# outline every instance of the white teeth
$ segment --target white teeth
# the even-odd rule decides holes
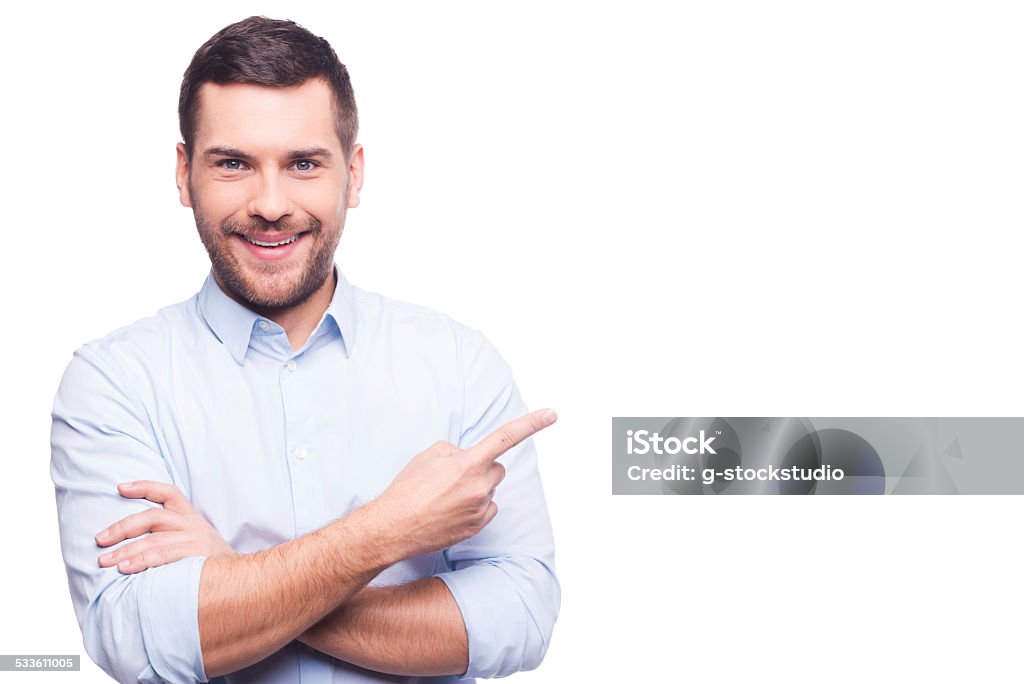
[[[248,236],[243,236],[246,240],[255,245],[263,247],[275,247],[288,244],[298,239],[301,234],[296,234],[285,240],[278,242],[265,242],[254,239]]]

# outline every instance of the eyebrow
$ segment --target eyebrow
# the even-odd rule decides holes
[[[235,158],[248,161],[254,160],[252,155],[237,148],[222,146],[212,146],[203,151],[203,157],[219,156]],[[332,159],[333,155],[328,149],[321,147],[311,147],[289,151],[285,156],[290,159],[322,158],[326,160]]]

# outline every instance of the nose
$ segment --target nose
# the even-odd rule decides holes
[[[260,216],[269,222],[273,222],[292,213],[293,206],[277,173],[270,172],[261,175],[259,182],[254,184],[254,193],[249,200],[247,209],[249,216]]]

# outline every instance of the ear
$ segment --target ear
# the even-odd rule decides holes
[[[364,155],[362,146],[357,143],[353,147],[352,153],[349,156],[348,181],[348,208],[353,208],[358,207],[360,194],[363,183],[364,173]]]
[[[178,143],[176,148],[177,152],[176,173],[176,182],[179,193],[180,203],[185,207],[190,207],[192,206],[188,183],[189,175],[189,159],[187,151],[183,143]]]

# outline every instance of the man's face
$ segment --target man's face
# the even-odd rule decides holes
[[[323,285],[332,271],[333,257],[343,229],[347,208],[357,206],[362,180],[362,149],[357,145],[347,161],[336,133],[331,91],[325,82],[314,78],[296,87],[274,88],[243,84],[203,84],[199,92],[199,106],[191,160],[186,156],[183,144],[178,146],[177,180],[182,204],[192,208],[201,239],[209,254],[215,276],[228,293],[252,308],[276,310],[301,304]]]

